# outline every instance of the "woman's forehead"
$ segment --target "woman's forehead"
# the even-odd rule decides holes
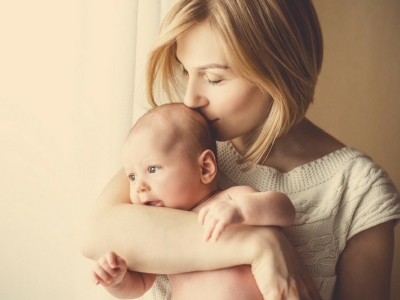
[[[205,22],[194,26],[186,33],[177,39],[177,46],[176,55],[178,60],[184,65],[190,64],[191,67],[198,69],[203,69],[211,65],[227,66],[227,61],[223,52],[223,48],[221,45],[221,40],[215,32],[207,22]]]

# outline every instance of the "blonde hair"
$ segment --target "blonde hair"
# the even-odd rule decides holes
[[[167,15],[162,25],[159,37],[149,57],[147,68],[147,92],[149,102],[154,106],[175,99],[183,99],[185,89],[182,78],[182,70],[176,58],[176,39],[198,24],[208,22],[215,33],[220,37],[221,45],[229,66],[235,74],[253,83],[269,94],[273,99],[269,114],[264,123],[258,128],[244,153],[241,162],[249,162],[251,166],[264,161],[276,138],[286,134],[290,128],[304,117],[309,105],[313,100],[316,82],[322,65],[323,49],[322,35],[318,19],[311,0],[181,0],[174,5]]]

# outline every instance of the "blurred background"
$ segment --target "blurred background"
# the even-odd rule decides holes
[[[145,110],[143,71],[147,53],[157,33],[160,21],[174,0],[80,0],[60,1],[40,0],[34,1],[22,0],[17,2],[3,0],[0,5],[0,192],[1,199],[0,236],[1,242],[0,299],[65,300],[112,299],[103,289],[92,284],[89,274],[92,263],[80,254],[79,242],[82,225],[94,202],[109,179],[121,166],[120,154],[123,141],[130,127]],[[367,153],[389,173],[396,186],[400,189],[400,56],[400,2],[396,0],[338,0],[334,1],[314,0],[323,30],[325,42],[325,59],[314,103],[307,115],[310,119],[345,143]],[[400,259],[400,228],[398,226],[392,282],[392,300],[400,297]]]

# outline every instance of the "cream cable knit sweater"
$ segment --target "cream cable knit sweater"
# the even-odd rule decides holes
[[[400,218],[400,195],[385,171],[364,154],[349,147],[345,147],[315,161],[298,167],[287,173],[281,173],[271,168],[258,165],[246,172],[241,171],[242,167],[232,163],[241,157],[229,142],[218,142],[219,172],[218,183],[223,189],[235,185],[250,185],[261,191],[272,190],[280,191],[288,195],[296,208],[297,214],[294,225],[284,230],[286,235],[302,256],[319,292],[324,300],[332,298],[336,278],[335,267],[341,252],[350,238],[356,234],[371,227],[387,221]],[[166,276],[159,276],[153,287],[153,300],[165,300],[170,299],[170,290]]]

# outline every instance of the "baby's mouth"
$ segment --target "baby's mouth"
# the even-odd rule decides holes
[[[146,201],[144,204],[148,206],[162,207],[163,206],[161,201],[160,200],[157,200],[153,201]]]

